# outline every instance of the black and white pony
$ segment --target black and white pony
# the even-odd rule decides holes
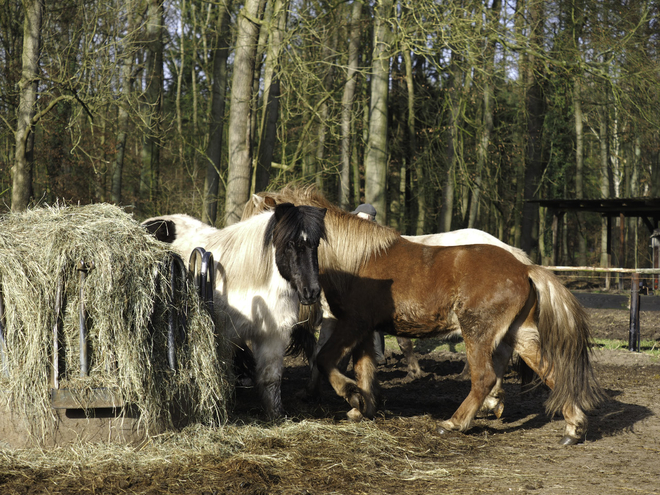
[[[218,329],[238,347],[250,342],[256,365],[255,379],[266,414],[272,419],[284,415],[281,398],[281,384],[284,356],[291,337],[292,328],[298,322],[299,304],[310,305],[318,301],[321,293],[318,277],[318,245],[326,236],[324,223],[325,209],[307,206],[296,207],[290,204],[276,206],[274,211],[261,214],[223,229],[217,229],[187,215],[179,214],[154,217],[144,221],[143,225],[160,240],[167,242],[187,261],[195,247],[201,247],[213,254],[216,274],[213,304],[214,320]]]

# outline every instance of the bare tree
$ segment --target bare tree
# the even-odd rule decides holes
[[[280,87],[280,53],[282,46],[287,17],[288,1],[282,0],[275,0],[273,11],[268,28],[269,28],[266,63],[264,74],[264,89],[262,99],[262,112],[255,175],[255,191],[264,191],[269,183],[271,164],[276,143],[276,136],[279,107]]]
[[[483,79],[483,99],[482,126],[477,146],[476,169],[468,221],[468,228],[474,228],[476,221],[483,184],[483,171],[488,158],[488,149],[493,128],[494,86],[495,44],[497,38],[488,34],[490,30],[494,31],[499,20],[500,10],[503,3],[499,0],[494,0],[487,13],[485,31],[486,32],[485,41]]]
[[[341,121],[341,165],[339,185],[339,203],[342,208],[348,209],[350,201],[351,140],[351,127],[353,115],[352,110],[357,81],[358,60],[360,43],[360,26],[362,10],[362,2],[358,0],[353,0],[349,29],[348,63],[346,75],[346,82],[342,96]]]
[[[249,197],[251,181],[252,159],[251,112],[252,92],[259,27],[260,0],[247,0],[238,17],[238,30],[233,68],[229,126],[229,162],[225,208],[225,224],[230,225],[239,221],[241,217],[243,208]]]
[[[542,139],[543,123],[545,112],[541,79],[542,71],[542,61],[539,56],[530,54],[527,59],[526,78],[528,84],[525,103],[527,115],[527,140],[526,163],[524,182],[524,199],[529,200],[539,197],[539,184],[543,170]],[[537,246],[538,234],[538,205],[527,201],[523,204],[522,213],[521,236],[521,248],[529,254],[534,259]],[[544,3],[537,0],[531,0],[528,7],[530,38],[530,46],[539,51],[542,44],[542,39],[544,16]]]
[[[217,44],[213,53],[213,80],[211,110],[209,126],[209,138],[207,150],[208,163],[206,169],[206,177],[204,189],[204,206],[202,216],[203,221],[212,225],[216,223],[218,198],[220,182],[221,159],[223,147],[223,135],[227,78],[227,60],[229,53],[229,32],[230,8],[231,0],[225,0],[219,5],[218,22],[216,36]]]
[[[32,132],[33,120],[37,98],[38,71],[42,22],[43,16],[43,0],[24,0],[23,4],[25,13],[23,32],[22,74],[19,84],[20,90],[20,97],[17,118],[15,157],[13,172],[12,211],[21,211],[26,210],[32,194],[32,166],[31,159],[32,151],[30,136]]]
[[[142,167],[140,185],[140,210],[145,209],[145,202],[152,204],[157,193],[162,133],[162,116],[163,82],[164,78],[163,67],[163,0],[148,0],[146,20],[145,60],[144,69],[145,84],[144,105],[144,122],[145,126],[142,147]]]
[[[365,163],[365,197],[367,202],[372,204],[379,213],[378,218],[381,223],[387,224],[387,200],[386,195],[388,150],[387,146],[388,124],[388,95],[389,91],[390,43],[391,33],[388,21],[393,5],[393,0],[379,0],[376,5],[374,15],[374,36],[371,81],[371,98],[369,112],[369,135]]]
[[[137,47],[135,43],[137,16],[136,2],[130,1],[125,4],[125,12],[127,29],[121,41],[122,52],[119,57],[121,65],[119,84],[121,88],[121,97],[118,106],[116,148],[112,171],[111,190],[111,201],[116,204],[121,204],[124,166],[127,140],[129,129],[129,109],[131,105],[132,91],[134,77],[133,73]]]

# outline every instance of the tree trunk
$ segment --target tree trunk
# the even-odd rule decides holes
[[[218,200],[220,184],[221,159],[222,155],[226,89],[227,85],[227,60],[229,52],[229,24],[230,18],[229,11],[231,0],[226,0],[219,5],[217,33],[217,43],[213,55],[213,78],[211,110],[209,128],[209,139],[207,149],[207,159],[206,176],[204,188],[204,205],[202,215],[202,220],[210,225],[216,225]]]
[[[342,97],[341,130],[341,163],[339,187],[339,204],[341,208],[348,209],[351,202],[350,189],[351,151],[351,131],[353,114],[352,109],[357,80],[358,61],[360,44],[360,24],[362,9],[362,2],[358,0],[353,0],[352,10],[349,31],[348,63],[346,81]]]
[[[259,136],[260,140],[258,145],[255,185],[255,192],[263,191],[267,188],[270,178],[270,171],[276,140],[280,90],[280,53],[287,19],[288,1],[282,0],[276,0],[271,20],[264,79],[263,109]]]
[[[164,79],[163,68],[163,0],[149,0],[147,11],[145,72],[146,84],[144,100],[145,113],[144,118],[147,126],[144,132],[141,156],[142,166],[140,184],[140,200],[138,204],[138,212],[147,213],[146,204],[150,205],[150,210],[153,209],[153,202],[157,195],[162,127],[162,111],[163,83]]]
[[[247,0],[238,17],[238,31],[235,49],[231,95],[229,126],[229,161],[225,209],[225,225],[232,225],[241,219],[243,207],[249,198],[251,182],[252,158],[252,138],[250,130],[252,107],[252,84],[254,76],[255,61],[259,31],[258,16],[260,0]]]
[[[15,212],[25,211],[32,195],[32,146],[29,138],[32,131],[32,122],[37,96],[37,82],[40,47],[40,39],[44,5],[42,0],[25,0],[23,4],[25,12],[23,31],[22,73],[19,84],[20,96],[17,117],[17,127],[15,135],[15,160],[13,172],[12,197],[11,209]]]
[[[529,202],[529,200],[538,198],[540,182],[544,166],[542,152],[542,134],[545,112],[541,82],[542,64],[538,57],[530,54],[526,68],[528,86],[526,95],[527,125],[527,137],[526,166],[524,180],[524,199],[528,200],[523,204],[521,228],[521,247],[534,261],[538,242],[538,224],[539,208],[538,204]],[[543,29],[543,4],[539,2],[531,2],[529,6],[530,32],[530,46],[537,50],[542,50],[541,40]]]
[[[426,183],[423,164],[417,161],[416,157],[417,145],[415,122],[415,97],[411,49],[406,46],[403,54],[403,58],[405,67],[407,94],[407,136],[408,140],[407,155],[411,170],[416,174],[416,195],[417,219],[412,229],[416,235],[421,235],[424,231],[424,227],[426,211]]]
[[[576,134],[576,165],[575,188],[575,194],[577,199],[581,199],[584,197],[583,182],[583,165],[584,149],[583,118],[581,103],[581,83],[579,78],[575,79],[573,99]],[[584,229],[585,224],[583,212],[578,212],[577,217],[580,228],[578,230],[578,258],[577,262],[578,266],[586,266],[587,262],[586,255],[586,237]]]
[[[482,186],[482,174],[488,158],[488,149],[490,142],[490,138],[493,128],[493,99],[495,55],[495,38],[486,37],[485,46],[484,67],[483,110],[483,119],[481,133],[477,146],[477,159],[474,186],[470,203],[470,209],[468,219],[468,228],[474,228],[477,218],[479,204]],[[501,0],[494,0],[490,10],[485,30],[487,34],[491,28],[496,29],[496,26],[499,21],[500,11],[502,3]]]
[[[600,161],[601,172],[600,176],[601,194],[601,198],[610,198],[609,165],[608,125],[607,106],[603,104],[598,112],[599,122]],[[608,246],[608,233],[607,218],[603,217],[601,223],[601,254],[600,265],[603,267],[609,267]],[[609,277],[607,279],[609,283]]]
[[[455,172],[458,155],[457,154],[459,135],[459,130],[461,123],[461,100],[460,91],[462,83],[462,72],[459,67],[459,61],[462,57],[455,51],[453,51],[450,72],[449,95],[448,102],[449,116],[447,142],[447,168],[441,201],[440,221],[439,232],[447,232],[451,230],[451,226],[453,214],[453,208],[455,188]]]
[[[328,102],[328,97],[332,91],[332,85],[334,76],[333,59],[336,50],[338,38],[338,30],[328,27],[325,31],[321,58],[324,63],[324,76],[322,79],[322,96],[323,100],[320,106],[317,133],[317,140],[315,160],[316,166],[315,184],[319,191],[324,191],[325,169],[325,160],[326,140],[328,129],[328,120],[330,109]]]
[[[371,97],[369,115],[369,135],[367,147],[367,155],[365,159],[365,194],[366,202],[371,203],[377,210],[380,223],[387,225],[387,201],[386,197],[387,179],[387,165],[388,151],[387,146],[388,124],[389,57],[388,53],[390,36],[389,26],[387,21],[392,11],[393,0],[378,0],[375,9],[375,20],[372,64]]]

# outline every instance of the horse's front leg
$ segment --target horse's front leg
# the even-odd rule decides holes
[[[320,397],[320,386],[321,374],[318,365],[318,355],[321,349],[328,340],[334,331],[337,321],[330,313],[324,311],[324,314],[316,347],[313,355],[309,362],[310,366],[310,377],[306,386],[306,392],[309,397],[316,398]]]
[[[345,399],[354,408],[348,413],[349,419],[358,420],[365,414],[373,414],[372,409],[367,407],[367,402],[357,382],[347,377],[339,370],[338,365],[342,358],[352,351],[360,337],[364,335],[364,330],[359,334],[360,328],[347,320],[337,321],[337,325],[325,344],[320,350],[317,357],[317,362],[320,372],[324,374],[337,394]],[[372,333],[368,332],[369,338],[372,338]]]
[[[257,387],[264,410],[269,419],[276,419],[285,415],[282,404],[281,397],[281,384],[284,366],[284,357],[287,345],[287,341],[276,336],[269,338],[261,339],[253,343],[253,350],[256,366],[255,378]]]
[[[374,339],[368,336],[363,339],[355,348],[352,355],[355,374],[358,386],[364,399],[365,406],[364,410],[359,411],[360,414],[370,418],[374,417],[377,407],[379,392],[378,383],[376,379],[377,363],[374,345]],[[361,419],[356,410],[352,412],[353,419]]]

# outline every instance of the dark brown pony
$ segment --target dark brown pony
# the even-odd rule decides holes
[[[594,377],[590,361],[590,332],[583,309],[574,297],[551,272],[539,266],[523,264],[507,251],[492,245],[445,247],[426,246],[405,240],[394,230],[360,219],[336,207],[313,189],[286,188],[276,193],[263,193],[248,204],[247,209],[264,208],[268,204],[288,202],[327,208],[325,223],[328,240],[319,247],[320,281],[332,313],[338,320],[336,329],[318,354],[318,365],[336,392],[352,406],[349,418],[373,417],[376,411],[375,365],[372,334],[376,326],[394,335],[420,338],[460,333],[464,339],[471,378],[471,391],[451,418],[441,423],[440,432],[468,430],[475,415],[501,378],[513,349],[552,389],[545,408],[550,415],[562,411],[566,424],[562,444],[575,444],[585,437],[587,425],[586,411],[602,400],[603,394]],[[338,370],[337,364],[347,353],[352,353],[356,380],[349,379]]]

